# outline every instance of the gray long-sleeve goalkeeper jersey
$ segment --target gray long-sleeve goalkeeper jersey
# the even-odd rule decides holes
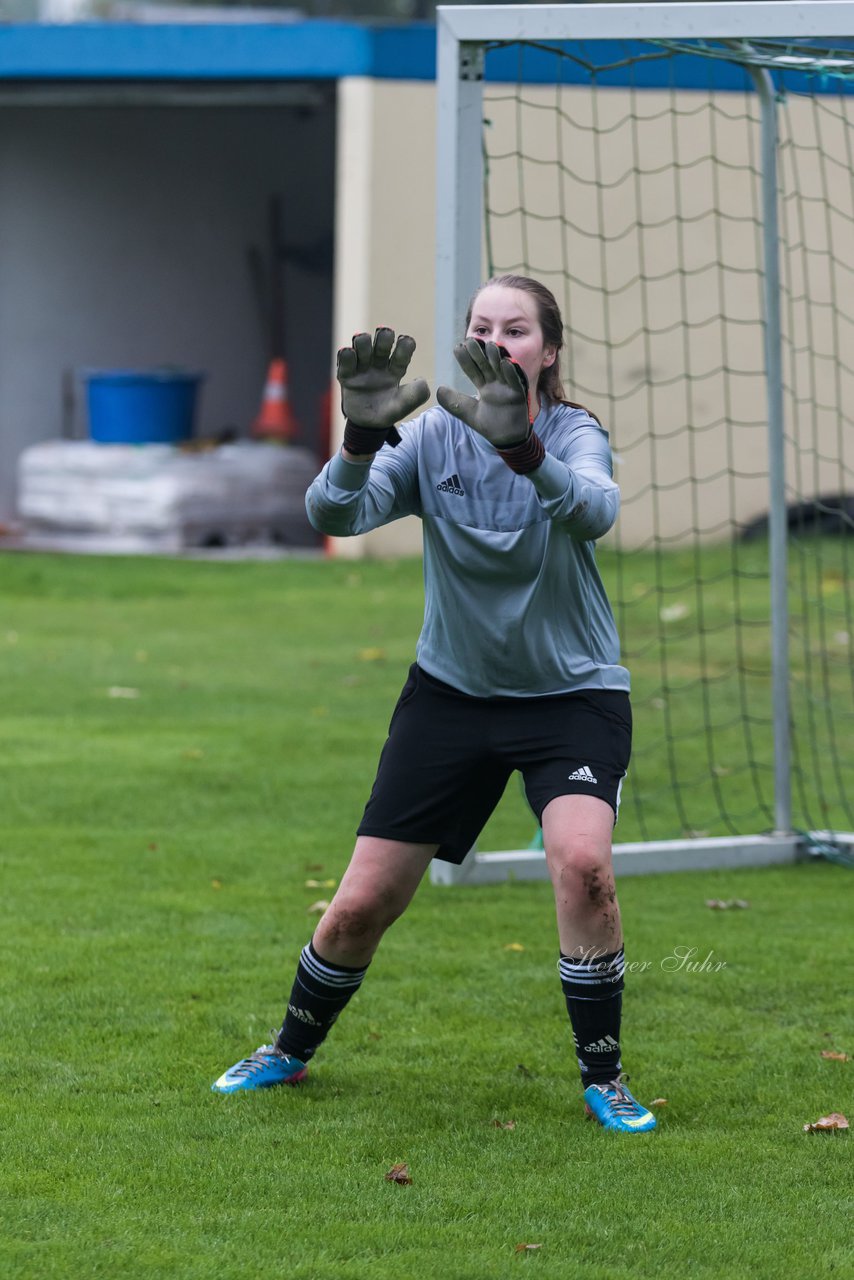
[[[612,478],[611,455],[606,433],[584,411],[544,401],[534,426],[548,453],[542,465],[528,476],[515,475],[486,440],[438,406],[399,428],[402,439],[398,447],[383,446],[370,465],[346,462],[339,453],[328,462],[306,493],[306,510],[315,529],[333,536],[355,535],[414,513],[422,519],[424,543],[425,616],[416,651],[417,661],[429,674],[473,696],[533,696],[596,688],[629,690],[629,674],[619,663],[619,644],[613,617],[595,562],[593,541],[613,526],[619,507],[619,490]]]

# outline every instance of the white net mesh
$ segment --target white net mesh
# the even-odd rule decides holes
[[[618,529],[600,550],[633,680],[637,746],[620,839],[759,831],[773,826],[767,513],[768,459],[763,308],[759,103],[742,48],[603,44],[499,46],[486,55],[501,60],[503,84],[487,84],[484,97],[488,259],[490,273],[517,271],[544,279],[561,302],[567,324],[564,366],[569,394],[592,408],[609,428],[624,502]],[[794,816],[796,827],[851,829],[852,805],[854,638],[851,591],[854,516],[854,182],[854,97],[847,77],[854,53],[764,42],[751,61],[772,67],[779,94],[781,255],[790,573]]]

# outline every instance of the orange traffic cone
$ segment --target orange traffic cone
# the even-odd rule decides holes
[[[257,437],[288,442],[292,440],[298,431],[298,425],[289,403],[287,365],[284,359],[273,359],[270,364],[259,413],[252,426],[252,434]]]

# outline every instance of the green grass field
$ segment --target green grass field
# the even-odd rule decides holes
[[[641,1100],[661,1099],[658,1133],[641,1137],[606,1134],[585,1121],[558,979],[552,903],[545,883],[453,890],[424,885],[409,912],[389,933],[364,987],[321,1052],[305,1088],[225,1098],[210,1094],[210,1081],[279,1025],[298,951],[312,931],[311,903],[333,892],[306,883],[341,877],[394,699],[412,654],[421,614],[420,563],[299,562],[245,564],[0,556],[0,663],[2,1002],[0,1277],[246,1277],[272,1273],[290,1280],[501,1280],[521,1274],[590,1280],[852,1276],[850,1134],[804,1134],[802,1125],[834,1110],[851,1115],[852,1063],[822,1058],[825,1049],[854,1054],[850,977],[852,871],[821,862],[781,869],[626,879],[620,888],[629,963],[623,1056]],[[490,848],[529,843],[532,822],[512,787],[483,839]],[[676,948],[693,948],[706,970],[674,969]],[[400,1160],[410,1165],[412,1186],[389,1184],[383,1174]],[[709,911],[706,898],[744,898],[749,910]],[[666,760],[646,760],[651,785],[666,790]],[[634,665],[640,686],[654,679],[654,652]]]

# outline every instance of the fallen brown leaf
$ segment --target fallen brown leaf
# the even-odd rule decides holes
[[[518,1063],[516,1069],[526,1078],[533,1078],[533,1074],[523,1063]]]
[[[410,1175],[408,1165],[401,1162],[393,1166],[384,1176],[386,1181],[393,1182],[400,1185],[412,1185],[412,1179]]]
[[[337,881],[331,878],[326,880],[308,879],[305,882],[305,888],[335,888]]]
[[[816,1132],[842,1130],[846,1130],[850,1127],[847,1119],[842,1113],[831,1113],[813,1123],[804,1125],[804,1132]]]
[[[318,900],[310,905],[307,909],[307,913],[322,915],[328,908],[330,904],[327,900]]]
[[[665,1098],[655,1098],[650,1104],[650,1106],[662,1106],[668,1104],[668,1100]]]
[[[839,1052],[832,1050],[822,1050],[821,1057],[824,1059],[834,1060],[844,1062],[849,1060],[849,1056],[843,1052]]]
[[[526,1252],[532,1252],[542,1248],[542,1243],[520,1243],[515,1246],[514,1252],[518,1254]]]
[[[516,1126],[515,1120],[503,1121],[495,1117],[490,1123],[493,1128],[505,1130],[514,1130]]]
[[[214,878],[211,882],[211,887],[217,890],[222,888],[222,882],[219,878]]]
[[[359,660],[365,662],[375,662],[382,661],[387,657],[384,649],[376,647],[367,647],[360,650],[358,654]]]
[[[747,909],[750,905],[748,901],[740,899],[726,900],[717,900],[713,899],[704,901],[707,908],[719,910],[727,910],[732,908]]]
[[[524,952],[525,948],[522,944],[514,942],[506,945],[502,948],[506,951],[519,952]]]

